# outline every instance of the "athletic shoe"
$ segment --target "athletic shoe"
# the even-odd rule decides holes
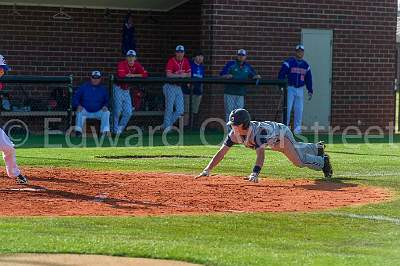
[[[16,182],[19,184],[28,184],[28,181],[26,177],[21,174],[16,177]]]
[[[320,156],[324,156],[324,152],[326,145],[325,147],[324,141],[319,141],[317,144],[317,148],[318,150],[317,155]]]
[[[322,168],[325,178],[331,178],[333,174],[332,166],[331,165],[329,156],[325,154],[323,157],[324,159],[324,165],[323,170]]]

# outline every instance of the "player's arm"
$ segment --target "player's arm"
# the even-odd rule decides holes
[[[249,181],[257,183],[259,174],[264,164],[265,156],[265,144],[263,144],[256,149],[256,161],[254,166],[252,172],[247,178]]]
[[[230,79],[234,77],[232,76],[234,75],[230,74],[231,67],[234,66],[235,62],[233,61],[231,61],[227,63],[224,67],[220,73],[220,76],[223,78],[225,78]]]
[[[224,157],[228,151],[229,151],[230,147],[225,145],[222,145],[218,152],[215,154],[207,166],[199,175],[195,177],[196,179],[203,176],[209,176],[212,169],[218,165],[219,163]]]
[[[287,75],[289,72],[290,66],[288,62],[286,61],[284,61],[279,72],[278,77],[279,80],[284,80],[287,76]]]
[[[194,178],[198,178],[204,176],[209,176],[212,169],[219,164],[219,163],[224,157],[229,150],[235,143],[236,142],[232,141],[233,136],[233,132],[231,130],[231,132],[226,138],[224,142],[224,143],[219,150],[213,157],[205,169],[197,176]]]

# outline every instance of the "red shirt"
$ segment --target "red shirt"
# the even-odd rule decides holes
[[[128,60],[124,60],[118,63],[118,71],[117,76],[120,78],[124,78],[129,74],[142,74],[144,78],[145,77],[148,77],[148,73],[139,62],[135,60],[134,64],[132,66],[128,64]],[[122,89],[128,89],[128,84],[124,83],[120,83],[122,84],[119,84]]]
[[[170,72],[174,74],[178,73],[191,73],[191,67],[189,61],[185,56],[182,61],[179,61],[175,58],[177,57],[171,57],[168,61],[166,67],[166,72]]]

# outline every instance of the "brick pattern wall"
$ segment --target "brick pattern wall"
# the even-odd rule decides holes
[[[63,11],[72,16],[72,21],[54,20],[52,16],[59,12],[59,8],[27,6],[16,6],[21,16],[12,15],[12,6],[0,5],[0,34],[2,38],[0,45],[0,53],[5,56],[9,64],[13,69],[13,74],[30,75],[73,75],[78,78],[85,78],[92,69],[99,69],[107,73],[115,73],[117,62],[123,58],[121,52],[121,30],[127,11],[111,10],[106,14],[105,10],[91,9],[64,8]],[[200,31],[201,27],[200,16],[200,0],[193,0],[168,12],[155,12],[133,11],[137,40],[137,48],[139,55],[139,60],[154,77],[164,74],[164,68],[168,57],[174,54],[176,44],[182,44],[186,46],[189,54],[200,46]]]
[[[304,2],[291,0],[278,1],[266,0],[243,1],[239,0],[204,0],[202,7],[203,24],[202,29],[202,45],[206,51],[210,51],[211,72],[215,74],[221,69],[225,62],[233,57],[237,49],[244,48],[249,51],[249,60],[264,78],[275,79],[283,59],[293,54],[293,47],[301,40],[301,28],[334,29],[333,49],[333,70],[331,126],[357,126],[361,120],[361,127],[374,126],[386,127],[394,118],[394,107],[393,84],[395,76],[395,43],[397,2],[393,0],[353,1],[313,0]],[[271,119],[275,112],[253,104],[249,101],[248,108],[259,114],[264,111],[264,118]],[[222,112],[221,101],[209,100],[217,114]],[[220,90],[215,90],[214,94],[219,98]]]

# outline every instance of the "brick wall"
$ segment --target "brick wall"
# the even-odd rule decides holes
[[[343,126],[358,125],[358,120],[362,121],[361,127],[375,125],[384,127],[394,120],[394,107],[393,84],[395,76],[395,43],[397,2],[393,0],[355,1],[342,1],[324,0],[299,1],[289,0],[280,1],[266,0],[251,1],[227,0],[204,0],[202,7],[203,26],[202,31],[204,49],[210,51],[211,72],[216,73],[225,62],[233,57],[237,49],[244,48],[249,51],[249,60],[263,77],[273,79],[277,76],[282,60],[292,55],[294,46],[301,40],[301,28],[334,29],[333,61],[332,108],[331,118],[332,126]],[[248,107],[267,119],[272,119],[275,113],[269,106],[274,106],[274,101],[266,101],[264,111],[260,105],[249,102]],[[222,113],[221,101],[208,100],[216,113]],[[217,89],[212,93],[218,98],[222,91]]]
[[[12,14],[12,6],[6,6],[0,5],[0,34],[2,38],[0,45],[0,53],[5,56],[9,64],[13,69],[13,74],[34,75],[67,75],[72,74],[76,77],[83,78],[93,69],[97,68],[108,73],[115,73],[117,63],[121,58],[121,36],[122,24],[127,12],[119,10],[109,10],[107,16],[105,10],[91,9],[64,8],[63,10],[73,18],[71,21],[55,20],[51,17],[59,12],[59,8],[27,6],[18,6],[17,9],[22,16],[16,16]],[[158,76],[164,73],[164,68],[168,57],[174,54],[175,47],[178,43],[186,46],[189,53],[200,46],[200,0],[193,0],[169,12],[155,12],[133,11],[136,30],[139,59],[151,75]]]

